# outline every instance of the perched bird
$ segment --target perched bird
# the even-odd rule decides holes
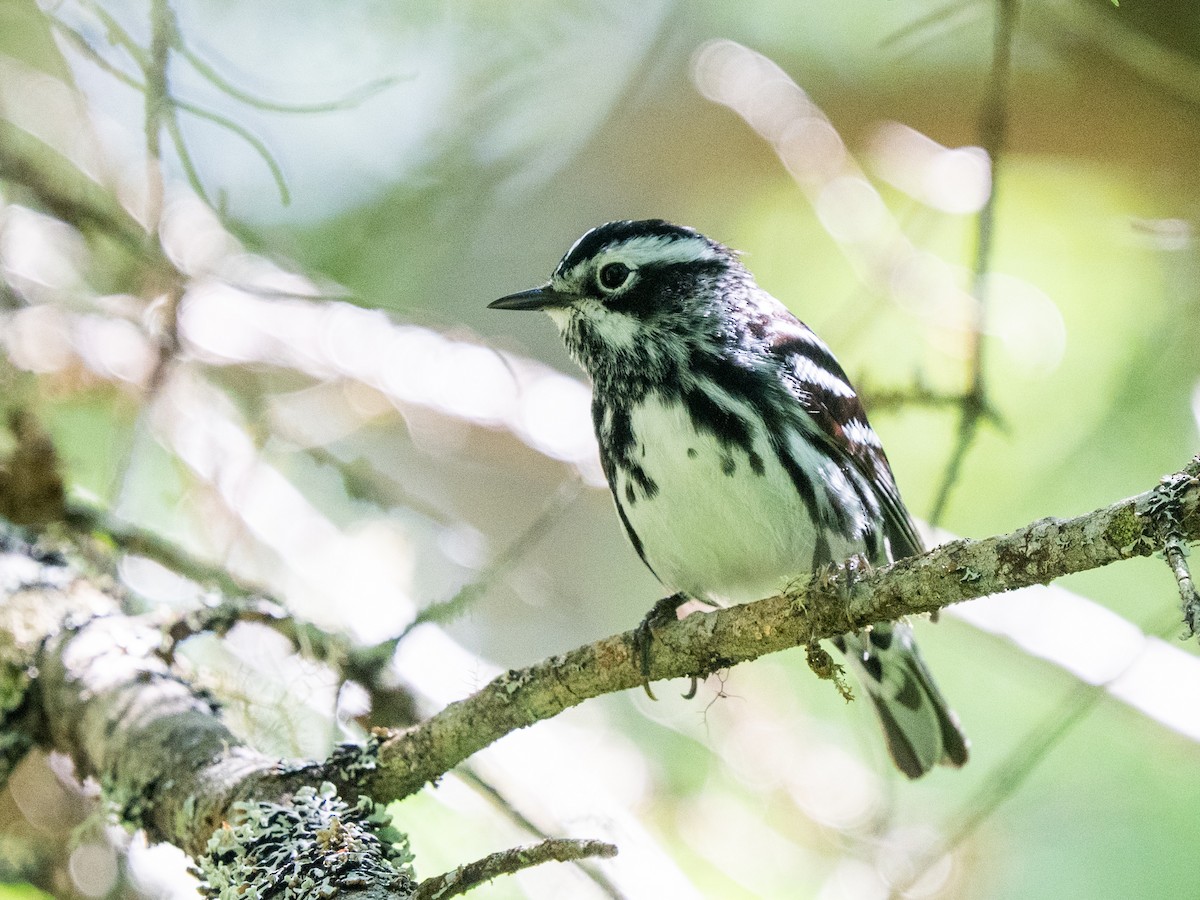
[[[495,300],[489,308],[545,311],[557,326],[570,354],[590,376],[593,386],[592,414],[603,466],[625,532],[642,561],[673,594],[655,608],[670,613],[689,597],[717,604],[747,602],[776,594],[800,575],[859,554],[875,566],[921,552],[922,544],[903,504],[882,447],[847,376],[826,345],[778,301],[759,287],[734,251],[692,229],[657,220],[611,222],[587,232],[567,252],[545,285]],[[872,700],[895,764],[914,779],[940,763],[959,766],[967,760],[967,741],[923,661],[907,624],[882,622],[865,631],[836,638]]]

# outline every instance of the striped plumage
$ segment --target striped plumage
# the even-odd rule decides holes
[[[671,590],[713,603],[742,602],[766,597],[821,566],[859,553],[876,565],[920,552],[922,543],[902,502],[885,455],[853,388],[828,347],[787,309],[758,286],[733,251],[691,229],[656,220],[612,222],[586,233],[565,255],[546,286],[497,300],[493,308],[545,310],[558,325],[569,352],[590,375],[593,385],[593,416],[604,468],[624,530],[644,563]],[[967,758],[966,741],[918,653],[907,624],[879,623],[867,634],[848,634],[837,640],[872,698],[897,766],[912,778],[941,762],[960,766]]]

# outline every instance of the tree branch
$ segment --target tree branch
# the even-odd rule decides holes
[[[0,687],[0,731],[12,726],[72,756],[81,777],[95,777],[122,820],[195,855],[214,890],[246,881],[236,866],[270,864],[254,877],[283,877],[281,866],[314,866],[370,896],[410,896],[412,882],[365,879],[329,867],[350,860],[388,871],[392,844],[378,837],[370,799],[408,796],[505,734],[556,714],[591,697],[641,685],[631,633],[619,634],[497,678],[483,690],[402,733],[380,733],[364,746],[344,746],[323,762],[288,764],[245,748],[218,720],[212,700],[183,683],[159,655],[162,633],[148,620],[118,615],[116,601],[54,555],[15,545],[14,538],[0,531]],[[933,610],[964,600],[1028,586],[1125,559],[1182,547],[1200,540],[1200,462],[1200,458],[1143,494],[1071,519],[1042,519],[1009,534],[978,540],[958,540],[878,570],[861,571],[851,562],[822,572],[774,598],[688,618],[656,631],[650,673],[652,679],[703,675],[788,647],[807,645],[880,621]]]
[[[1013,590],[1162,550],[1171,538],[1186,542],[1200,541],[1200,460],[1197,456],[1184,471],[1166,478],[1151,491],[1071,519],[1045,518],[1008,534],[978,540],[960,539],[880,569],[855,574],[850,566],[828,571],[782,595],[743,605],[690,616],[655,632],[650,679],[701,676],[764,655],[867,627],[874,622],[934,611],[957,602]],[[463,760],[508,733],[553,716],[594,696],[640,686],[642,681],[630,631],[576,649],[522,670],[510,670],[470,697],[450,705],[425,722],[385,738],[362,787],[374,796],[405,797],[435,780]]]
[[[27,545],[4,528],[0,531],[0,735],[15,730],[71,757],[79,778],[95,778],[110,809],[129,828],[144,828],[152,841],[168,841],[192,855],[206,880],[208,897],[270,896],[284,886],[304,894],[403,900],[413,893],[413,881],[402,836],[389,829],[370,797],[342,800],[331,785],[296,785],[285,777],[296,765],[258,753],[240,742],[221,722],[215,702],[180,679],[158,655],[162,634],[148,619],[120,615],[116,600],[55,553]]]

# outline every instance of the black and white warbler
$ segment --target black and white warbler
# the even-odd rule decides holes
[[[546,311],[558,327],[570,354],[590,375],[593,385],[592,413],[603,465],[623,528],[640,558],[673,594],[655,608],[670,613],[688,597],[715,603],[749,601],[776,594],[801,574],[859,554],[876,566],[920,552],[923,546],[899,495],[887,458],[856,394],[829,348],[783,305],[760,288],[733,251],[691,229],[656,220],[612,222],[587,232],[564,256],[546,285],[497,299],[490,308]],[[908,777],[918,777],[939,763],[960,766],[967,760],[967,742],[918,651],[908,624],[880,622],[864,633],[847,634],[837,639],[874,703],[894,762]]]

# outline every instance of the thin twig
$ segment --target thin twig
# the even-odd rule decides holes
[[[881,40],[879,45],[881,49],[889,49],[894,53],[915,53],[939,38],[944,39],[952,32],[973,23],[976,17],[985,14],[979,10],[985,6],[984,0],[952,0],[947,4],[915,18],[890,33]]]
[[[501,851],[443,874],[426,879],[419,884],[413,896],[414,900],[448,900],[500,875],[511,874],[526,868],[552,861],[567,862],[593,857],[614,857],[617,853],[617,846],[601,841],[591,840],[552,839],[534,845]]]
[[[1183,615],[1183,621],[1189,637],[1195,635],[1200,621],[1200,599],[1193,581],[1186,558],[1187,548],[1178,538],[1172,537],[1165,545],[1164,554],[1178,585]]]
[[[339,111],[351,108],[362,103],[371,97],[400,82],[400,78],[393,76],[376,79],[353,89],[342,97],[334,100],[300,104],[293,104],[274,101],[258,96],[240,88],[228,80],[181,40],[178,50],[181,56],[191,64],[199,74],[221,91],[233,99],[248,106],[266,111],[286,113],[305,114]]]
[[[934,409],[948,407],[959,408],[967,397],[963,393],[938,390],[927,385],[919,376],[909,387],[875,388],[861,378],[857,382],[859,388],[858,393],[864,405],[873,417],[879,413],[918,407]]]
[[[465,764],[456,769],[456,775],[492,804],[497,810],[511,821],[540,840],[551,840],[550,835],[531,820],[506,796],[489,781],[482,777],[474,767],[469,764]],[[580,868],[604,894],[613,900],[623,900],[624,895],[608,876],[594,863],[582,860],[577,862]]]
[[[161,132],[165,118],[169,115],[170,95],[168,70],[174,25],[174,17],[167,0],[151,0],[151,35],[149,52],[142,64],[145,83],[144,126],[147,157],[148,208],[147,215],[151,234],[156,234],[163,208],[164,192],[161,157]]]
[[[290,202],[290,192],[280,164],[270,152],[265,143],[246,127],[227,117],[169,94],[167,101],[174,108],[210,122],[229,131],[247,143],[266,165],[274,181],[282,203],[287,206]],[[104,57],[89,43],[84,35],[61,20],[51,17],[51,24],[90,61],[112,77],[149,98],[148,84],[123,71]],[[164,120],[185,171],[186,177],[199,196],[205,197],[198,171],[185,144],[178,122],[173,117]],[[123,47],[136,46],[126,34],[119,43]],[[139,53],[134,58],[143,61],[146,55]],[[176,32],[176,42],[182,39]],[[379,84],[378,90],[387,85]],[[374,88],[377,82],[367,88]]]
[[[395,640],[400,642],[417,626],[430,622],[444,623],[456,618],[488,590],[495,581],[509,571],[553,525],[577,498],[582,486],[579,478],[573,478],[564,482],[526,529],[488,564],[476,579],[462,587],[449,599],[432,603],[422,609],[414,619]]]
[[[969,386],[963,398],[957,441],[948,463],[929,518],[930,524],[935,525],[940,522],[960,473],[962,463],[977,434],[980,425],[990,414],[985,375],[985,332],[987,323],[988,275],[992,253],[1001,161],[1007,130],[1007,102],[1011,71],[1011,53],[1016,24],[1018,0],[997,0],[991,77],[981,116],[981,143],[991,162],[991,190],[978,218],[976,255],[974,263],[972,293],[975,299],[975,316],[971,331]]]

